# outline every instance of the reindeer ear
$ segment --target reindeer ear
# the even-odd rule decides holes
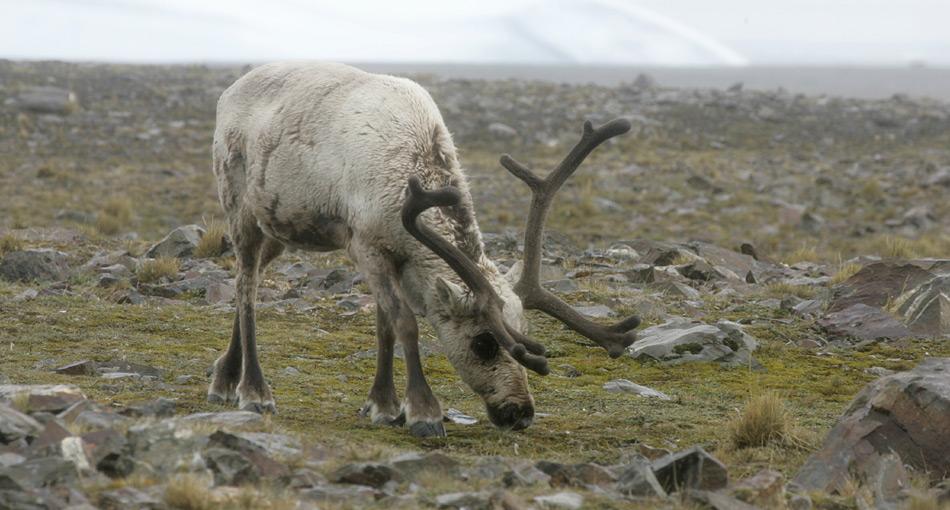
[[[461,287],[454,283],[446,280],[442,277],[438,277],[435,283],[437,299],[446,307],[454,308],[458,308],[464,299],[464,291]]]
[[[504,277],[510,285],[515,285],[520,279],[523,273],[524,267],[523,261],[517,260],[505,274]]]

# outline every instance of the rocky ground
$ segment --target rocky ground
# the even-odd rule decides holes
[[[0,492],[0,508],[332,508],[336,507],[547,508],[695,507],[734,508],[935,508],[950,504],[946,438],[950,436],[950,212],[950,105],[902,97],[868,101],[741,90],[672,90],[644,78],[616,88],[511,81],[487,82],[417,77],[438,102],[462,152],[491,258],[506,268],[520,258],[519,222],[530,196],[496,162],[505,151],[538,168],[555,163],[577,137],[582,119],[631,118],[634,132],[599,149],[565,188],[550,221],[543,269],[545,284],[596,320],[638,312],[646,323],[627,355],[615,360],[545,317],[530,314],[533,336],[546,340],[554,374],[530,378],[539,413],[534,426],[519,434],[492,429],[477,398],[456,378],[429,329],[423,329],[425,365],[430,382],[446,410],[448,439],[416,441],[404,430],[371,426],[358,413],[373,376],[373,302],[355,269],[339,254],[288,253],[268,268],[260,294],[260,350],[281,414],[264,417],[205,404],[206,369],[226,344],[233,314],[233,263],[208,166],[215,99],[244,69],[0,62]]]

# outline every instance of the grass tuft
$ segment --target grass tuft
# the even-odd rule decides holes
[[[803,244],[800,247],[785,257],[785,262],[789,264],[793,264],[801,262],[820,262],[821,257],[815,246]]]
[[[180,265],[178,258],[166,257],[159,257],[159,258],[148,260],[143,262],[137,273],[138,281],[142,283],[152,283],[157,281],[164,277],[171,278],[177,275]]]
[[[105,235],[113,235],[117,234],[130,223],[133,206],[131,200],[126,197],[113,197],[107,201],[97,218],[96,228],[101,233]]]
[[[0,238],[0,257],[1,257],[8,253],[21,250],[23,247],[22,241],[17,237],[9,233]]]
[[[810,299],[814,298],[818,291],[812,286],[800,285],[794,285],[784,282],[770,283],[766,288],[766,294],[772,297],[782,298],[793,295],[802,299]]]
[[[211,219],[205,222],[205,234],[201,237],[195,250],[195,257],[200,258],[210,258],[217,257],[223,254],[227,247],[227,225],[223,222],[219,221],[212,217]]]
[[[164,490],[164,501],[170,508],[180,510],[211,510],[217,507],[213,502],[211,496],[207,483],[199,477],[193,475],[181,474],[170,479]]]
[[[752,398],[739,415],[731,424],[730,428],[732,444],[736,448],[762,447],[771,444],[789,445],[793,446],[800,445],[803,441],[792,416],[787,409],[784,399],[776,392],[768,391]]]

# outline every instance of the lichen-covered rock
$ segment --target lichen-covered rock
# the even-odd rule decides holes
[[[743,365],[751,363],[751,352],[757,348],[756,340],[744,332],[739,324],[727,321],[720,321],[715,324],[707,324],[682,318],[676,318],[659,325],[644,329],[639,335],[639,339],[627,348],[627,352],[634,358],[646,357],[675,364],[693,361],[714,361],[729,365]]]
[[[378,488],[392,480],[402,480],[401,474],[390,466],[379,463],[356,463],[343,466],[335,472],[331,478],[334,483],[344,483],[368,486]]]
[[[660,484],[655,475],[649,461],[644,457],[638,457],[624,467],[617,482],[616,489],[623,494],[632,496],[645,497],[666,497],[667,493]]]
[[[15,281],[24,282],[61,280],[65,278],[69,269],[67,254],[51,249],[29,249],[10,252],[5,255],[0,263],[0,277],[9,281]]]
[[[795,476],[794,481],[805,489],[830,491],[843,487],[855,472],[867,476],[880,461],[882,456],[890,452],[898,454],[903,462],[939,478],[950,476],[950,401],[950,358],[931,358],[922,362],[912,370],[883,377],[871,383],[861,391],[826,437],[821,449],[809,458]]]

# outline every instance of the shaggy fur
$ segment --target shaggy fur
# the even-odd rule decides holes
[[[213,164],[222,205],[226,212],[238,256],[237,315],[230,348],[216,363],[208,399],[218,401],[238,400],[240,407],[264,412],[275,407],[256,358],[254,309],[258,272],[287,246],[313,251],[346,250],[365,276],[376,298],[379,353],[376,376],[367,407],[375,422],[400,423],[404,418],[413,432],[422,435],[443,434],[441,409],[424,378],[418,356],[416,315],[424,316],[434,327],[448,357],[465,382],[485,400],[490,416],[508,415],[502,426],[526,427],[534,410],[524,371],[503,349],[490,361],[476,357],[470,346],[474,337],[486,330],[471,311],[472,302],[457,277],[440,258],[412,238],[399,223],[408,177],[417,175],[427,189],[455,186],[464,196],[458,206],[424,212],[422,220],[477,262],[506,304],[505,313],[510,325],[523,328],[522,304],[485,254],[465,176],[461,171],[452,139],[434,102],[426,91],[410,80],[366,73],[346,65],[323,63],[278,63],[256,68],[227,89],[219,99],[213,149]],[[400,406],[392,381],[392,347],[398,339],[406,352],[408,381],[405,405]]]

